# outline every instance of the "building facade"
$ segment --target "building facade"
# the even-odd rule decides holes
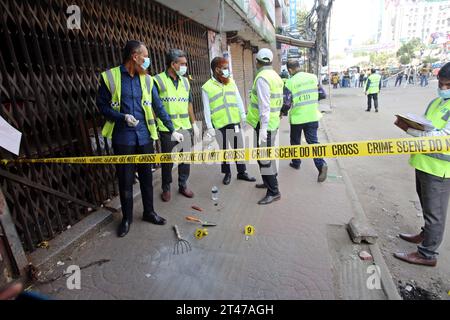
[[[152,63],[150,73],[155,74],[165,70],[165,53],[171,48],[179,48],[187,52],[193,95],[194,108],[197,119],[203,120],[203,108],[201,98],[201,86],[211,77],[210,62],[217,55],[230,58],[234,76],[243,98],[247,103],[255,71],[254,55],[260,47],[268,47],[276,51],[275,28],[285,20],[285,0],[187,0],[183,1],[171,0],[158,1],[148,0],[121,1],[101,0],[96,1],[78,0],[76,7],[71,0],[0,0],[0,116],[23,134],[19,158],[37,158],[79,156],[97,156],[113,154],[109,142],[100,135],[104,121],[95,104],[100,72],[121,64],[123,46],[129,39],[141,40],[147,45]],[[0,251],[16,252],[12,256],[21,261],[16,270],[24,266],[23,254],[30,255],[38,250],[42,244],[57,237],[118,195],[114,167],[110,165],[96,166],[40,164],[0,164],[0,194],[4,194],[10,219],[0,220],[0,231],[15,229],[20,249],[6,238],[0,242]],[[13,155],[0,148],[0,159],[11,159]]]
[[[382,12],[381,35],[380,42],[385,43],[394,43],[397,49],[404,43],[414,38],[419,38],[424,43],[442,44],[443,41],[446,41],[450,32],[450,0],[381,0],[384,5],[384,11]]]

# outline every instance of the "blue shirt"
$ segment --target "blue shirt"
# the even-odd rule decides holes
[[[137,75],[131,77],[124,65],[120,65],[121,75],[121,99],[120,112],[115,111],[111,106],[111,102],[112,96],[102,77],[97,99],[97,105],[101,112],[107,120],[116,122],[112,138],[113,144],[117,144],[131,146],[139,145],[140,146],[152,143],[151,136],[145,121],[145,114],[141,104],[142,96],[142,91],[140,81],[140,77]],[[155,85],[152,91],[152,107],[156,115],[172,133],[174,128],[169,116],[165,110],[160,99]],[[129,127],[125,121],[125,114],[133,115],[139,122],[136,128]]]

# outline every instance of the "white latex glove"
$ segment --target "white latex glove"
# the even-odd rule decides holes
[[[259,144],[260,146],[267,143],[268,134],[267,130],[260,130],[259,133]]]
[[[127,114],[126,116],[125,114],[125,121],[129,127],[136,127],[139,123],[139,121],[135,119],[136,118],[132,115]]]
[[[179,133],[175,131],[172,133],[171,140],[174,141],[178,141],[176,142],[180,143],[184,141],[184,137],[183,134]]]
[[[216,130],[213,128],[207,130],[207,135],[212,138],[213,137],[217,136],[216,135]]]
[[[192,127],[194,135],[195,140],[198,140],[200,136],[200,130],[197,124],[195,123],[191,125],[193,126]]]

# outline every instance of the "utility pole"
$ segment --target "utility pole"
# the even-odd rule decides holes
[[[327,29],[328,20],[330,16],[332,6],[334,0],[316,0],[315,6],[314,8],[317,19],[315,27],[315,39],[316,47],[310,50],[311,60],[311,72],[315,74],[320,78],[321,69],[324,64],[328,64],[329,59],[328,44],[327,38],[330,36]]]

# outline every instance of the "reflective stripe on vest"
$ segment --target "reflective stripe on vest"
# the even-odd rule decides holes
[[[286,86],[292,93],[292,103],[289,115],[290,124],[294,125],[315,122],[319,121],[322,116],[319,110],[319,91],[318,86],[319,82],[317,77],[313,74],[303,72],[299,72],[292,77],[287,81]]]
[[[269,84],[270,90],[270,114],[268,130],[273,132],[279,128],[280,120],[280,112],[282,107],[283,101],[283,91],[284,83],[278,74],[270,67],[264,67],[257,75],[254,81],[251,96],[249,110],[247,117],[247,122],[255,129],[260,121],[259,109],[258,106],[257,83],[258,79],[262,78]]]
[[[150,75],[140,75],[139,78],[142,91],[142,96],[141,105],[144,111],[147,127],[153,140],[158,140],[158,136],[156,128],[156,123],[153,116],[152,103],[152,95],[153,81]],[[111,107],[120,113],[121,87],[121,71],[119,66],[102,73],[103,79],[111,94]],[[103,136],[111,139],[114,132],[115,122],[111,121],[106,121],[102,131]]]
[[[450,153],[434,153],[430,154],[419,154],[411,155],[409,163],[416,169],[438,177],[450,178]],[[427,120],[431,121],[434,127],[439,130],[444,129],[447,125],[450,114],[450,100],[445,101],[439,97],[431,102],[427,109],[425,116]]]
[[[239,123],[241,119],[240,114],[236,92],[237,88],[235,83],[231,78],[229,84],[222,84],[213,79],[209,79],[202,87],[203,91],[208,95],[209,102],[209,106],[211,113],[211,118],[214,128],[219,129],[227,125]]]
[[[157,87],[158,85],[160,99],[166,111],[170,117],[174,126],[175,130],[184,129],[191,129],[192,127],[189,117],[188,108],[189,110],[189,95],[190,87],[187,78],[183,77],[179,77],[178,87],[176,88],[171,78],[167,76],[166,72],[162,72],[154,77]],[[168,132],[169,130],[164,125],[160,119],[157,119],[158,129],[163,132]]]

